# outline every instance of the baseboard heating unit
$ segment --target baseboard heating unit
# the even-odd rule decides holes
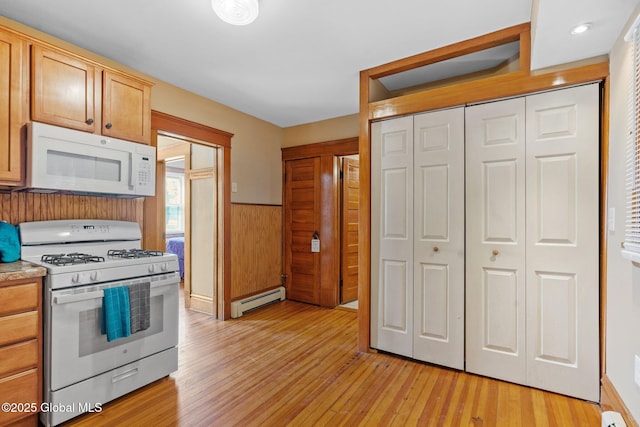
[[[231,302],[231,317],[236,318],[240,317],[246,312],[270,303],[279,300],[281,301],[285,299],[285,288],[281,286],[275,289],[251,296],[241,300]]]

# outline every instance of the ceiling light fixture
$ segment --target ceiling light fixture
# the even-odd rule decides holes
[[[259,11],[258,0],[212,0],[212,8],[219,18],[228,23],[234,25],[246,25],[251,23],[257,18]]]
[[[584,23],[576,26],[571,29],[571,34],[573,35],[577,35],[582,34],[589,30],[593,24],[589,23]]]

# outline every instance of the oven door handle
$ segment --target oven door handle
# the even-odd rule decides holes
[[[53,299],[53,304],[58,305],[76,302],[85,301],[102,298],[104,294],[102,290],[98,291],[84,293],[74,294],[55,296]]]
[[[70,303],[92,300],[96,299],[100,299],[104,296],[104,292],[101,290],[89,292],[74,294],[69,294],[54,296],[52,300],[54,305],[60,305]],[[153,282],[150,284],[150,288],[153,289],[171,285],[176,283],[174,282],[165,282]]]

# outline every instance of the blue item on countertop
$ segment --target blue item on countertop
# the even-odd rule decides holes
[[[104,335],[106,333],[108,342],[121,338],[127,337],[131,335],[130,320],[130,313],[129,290],[128,286],[119,286],[121,287],[103,288],[104,298],[103,296],[101,331]]]
[[[0,222],[0,262],[7,263],[14,262],[20,259],[20,244],[17,229],[15,226],[6,222]]]

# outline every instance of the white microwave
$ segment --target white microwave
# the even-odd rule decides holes
[[[26,184],[32,191],[51,192],[63,192],[131,197],[151,196],[155,195],[156,149],[150,146],[69,129],[35,122],[30,122],[27,128],[27,165]]]

